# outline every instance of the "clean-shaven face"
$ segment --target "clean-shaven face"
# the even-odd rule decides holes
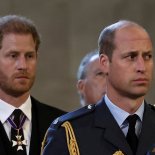
[[[117,93],[120,95],[132,98],[135,98],[143,96],[147,93],[152,79],[153,72],[152,43],[149,36],[148,35],[142,28],[134,26],[130,26],[116,31],[114,42],[116,47],[114,51],[113,50],[112,60],[109,64],[108,87],[113,92]]]

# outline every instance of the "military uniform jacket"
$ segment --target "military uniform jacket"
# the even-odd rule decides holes
[[[48,132],[47,139],[47,143],[44,150],[43,155],[69,155],[68,147],[67,146],[65,129],[60,125],[66,120],[70,122],[73,128],[76,139],[79,149],[81,155],[113,155],[115,152],[115,155],[133,155],[133,154],[128,144],[122,131],[115,120],[105,103],[104,99],[100,103],[95,106],[90,107],[90,106],[85,107],[76,111],[65,115],[59,118],[58,123],[54,122],[51,126]],[[136,155],[146,155],[147,151],[149,150],[151,146],[155,144],[155,111],[153,107],[145,103],[145,108],[143,118],[141,133],[139,138],[139,142],[137,151]],[[122,152],[122,154],[118,154],[118,150]]]
[[[65,113],[65,112],[54,107],[51,107],[47,105],[41,103],[35,99],[31,97],[32,105],[32,130],[31,135],[30,146],[29,155],[40,155],[41,145],[42,141],[44,137],[45,133],[50,125],[51,121],[52,121],[59,116]],[[14,152],[12,152],[12,148],[11,143],[8,138],[4,128],[1,122],[0,123],[0,155],[14,155]]]

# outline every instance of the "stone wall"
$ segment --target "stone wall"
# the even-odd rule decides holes
[[[137,22],[145,27],[153,38],[153,42],[155,42],[155,8],[154,10],[155,0],[133,0],[135,1],[127,0],[97,0],[93,1],[89,0],[28,0],[23,1],[21,0],[1,0],[0,11],[0,15],[2,16],[6,14],[17,14],[25,16],[33,20],[36,24],[42,36],[42,42],[39,54],[39,61],[36,82],[32,90],[32,94],[41,101],[65,110],[70,111],[80,107],[78,95],[76,89],[76,72],[81,58],[88,52],[96,48],[97,48],[97,39],[102,28],[120,19],[128,19]],[[155,87],[155,82],[153,82],[152,89],[146,98],[150,103],[154,104],[155,97],[154,93]]]

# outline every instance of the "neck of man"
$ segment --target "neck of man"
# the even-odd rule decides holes
[[[19,107],[26,101],[30,94],[29,92],[23,93],[22,95],[16,96],[10,95],[5,93],[1,91],[0,92],[0,99],[13,106],[17,108]]]
[[[120,108],[129,113],[132,114],[136,112],[143,102],[144,100],[144,96],[139,97],[135,98],[130,98],[132,97],[122,95],[117,93],[108,93],[108,92],[107,90],[107,95],[111,102]]]

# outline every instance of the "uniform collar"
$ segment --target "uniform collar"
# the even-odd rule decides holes
[[[105,102],[110,111],[117,122],[119,126],[121,126],[125,120],[130,114],[117,106],[113,103],[110,101],[110,100],[107,96],[106,94],[105,96]],[[138,115],[141,121],[142,121],[143,117],[144,109],[144,100],[141,105],[135,113],[136,114]]]

